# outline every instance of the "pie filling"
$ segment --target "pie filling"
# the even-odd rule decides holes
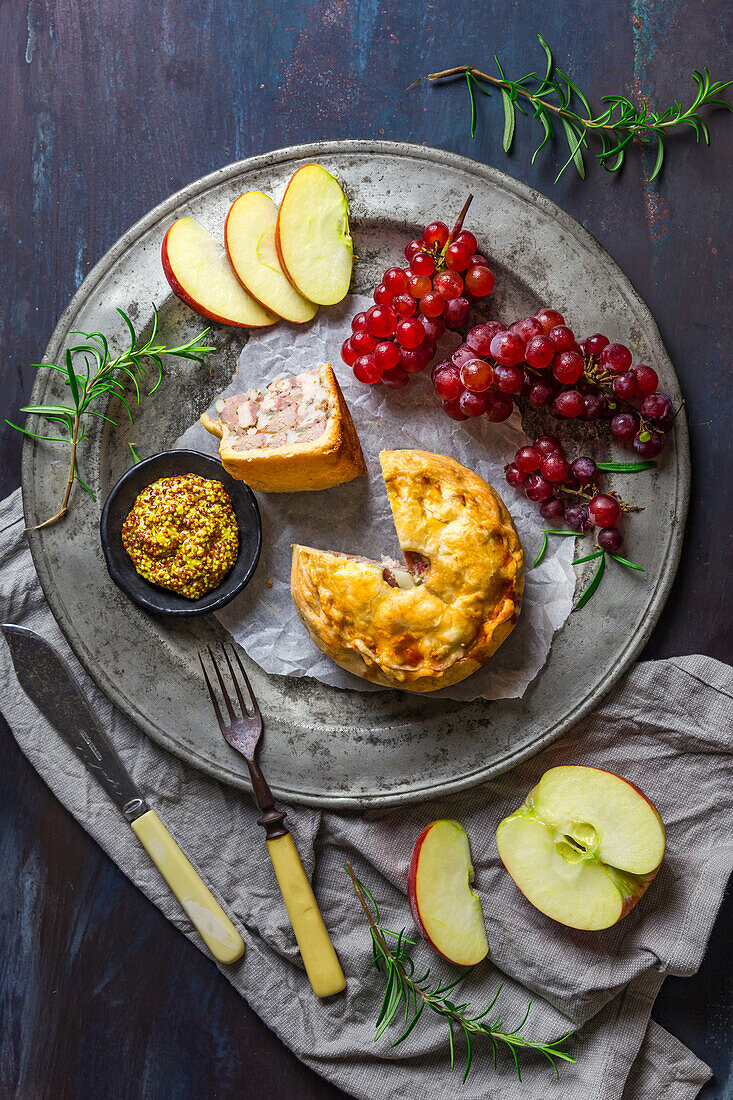
[[[331,411],[331,394],[321,379],[320,370],[316,369],[293,377],[275,379],[262,391],[254,390],[217,401],[216,408],[222,423],[229,429],[233,450],[242,451],[252,449],[275,448],[315,441],[325,433]]]

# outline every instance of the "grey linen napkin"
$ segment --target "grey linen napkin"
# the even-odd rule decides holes
[[[733,861],[732,670],[700,655],[637,665],[589,718],[558,742],[504,776],[470,792],[401,810],[348,815],[291,807],[288,819],[347,976],[347,993],[322,1003],[311,994],[248,796],[211,780],[159,748],[111,705],[77,664],[42,595],[25,541],[19,490],[0,504],[0,611],[4,619],[31,627],[50,640],[69,661],[128,768],[238,926],[248,947],[243,960],[221,972],[301,1060],[349,1093],[372,1100],[443,1097],[564,1100],[689,1100],[710,1076],[707,1066],[649,1018],[653,1002],[666,974],[690,975],[699,967]],[[414,932],[404,891],[411,848],[421,827],[437,817],[459,818],[469,834],[493,960],[468,977],[461,997],[482,1009],[504,980],[498,1004],[507,1024],[518,1023],[532,999],[526,1037],[547,1040],[577,1030],[567,1047],[578,1061],[561,1065],[559,1082],[545,1059],[528,1053],[522,1060],[523,1082],[519,1085],[509,1053],[501,1052],[494,1071],[488,1040],[477,1038],[469,1081],[459,1089],[459,1068],[450,1078],[446,1024],[427,1011],[404,1045],[392,1049],[389,1031],[375,1044],[373,1028],[385,983],[372,965],[368,929],[342,864],[348,857],[381,904],[385,926]],[[636,782],[655,802],[667,826],[668,846],[663,868],[639,905],[613,929],[595,934],[565,929],[541,915],[520,894],[498,860],[493,832],[501,818],[517,807],[545,769],[561,762],[606,767]],[[182,911],[110,801],[18,687],[6,646],[0,643],[1,708],[21,748],[53,792],[118,865],[183,933],[205,950]],[[421,942],[415,950],[420,964],[451,981],[456,972]]]

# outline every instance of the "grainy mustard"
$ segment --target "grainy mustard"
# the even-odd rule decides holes
[[[122,527],[122,542],[138,573],[150,582],[196,600],[220,583],[235,563],[239,547],[238,529],[230,498],[220,482],[201,478],[193,473],[157,480],[139,494]]]

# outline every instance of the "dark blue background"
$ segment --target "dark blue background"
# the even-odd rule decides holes
[[[297,142],[345,137],[398,139],[438,146],[487,161],[549,195],[593,233],[626,271],[656,317],[686,393],[693,452],[693,501],[681,567],[671,598],[644,654],[647,658],[699,651],[730,661],[730,618],[723,603],[730,574],[730,215],[731,121],[720,111],[711,116],[712,149],[696,148],[691,130],[669,140],[664,177],[650,185],[651,155],[632,150],[624,173],[614,178],[591,165],[586,183],[569,173],[553,187],[562,145],[530,164],[536,125],[520,118],[514,152],[501,152],[501,105],[482,99],[476,140],[470,141],[465,87],[407,87],[422,74],[466,62],[488,69],[495,51],[511,76],[543,63],[535,34],[543,33],[563,65],[594,103],[608,91],[641,94],[657,107],[693,96],[691,69],[707,64],[717,80],[731,76],[727,0],[635,0],[515,3],[480,0],[411,4],[389,0],[312,0],[307,4],[223,0],[4,0],[0,5],[0,240],[1,416],[13,413],[30,391],[37,361],[67,300],[90,268],[126,228],[171,192],[224,163]],[[3,728],[0,732],[2,829],[0,840],[0,1094],[21,1098],[259,1096],[261,1100],[342,1095],[296,1062],[195,948],[184,940],[128,882],[51,796]],[[714,1067],[717,1078],[702,1092],[706,1100],[730,1099],[730,945],[721,916],[699,976],[666,982],[653,1015]],[[20,479],[20,437],[4,428],[0,440],[0,494],[14,489]],[[426,221],[445,212],[425,210]]]

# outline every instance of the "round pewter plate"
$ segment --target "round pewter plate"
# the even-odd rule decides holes
[[[341,808],[416,801],[476,785],[538,751],[589,713],[639,653],[661,612],[678,564],[689,492],[689,455],[686,422],[681,412],[657,469],[640,475],[613,475],[610,485],[646,509],[643,518],[626,523],[626,554],[647,571],[638,573],[612,565],[588,608],[571,616],[555,637],[547,663],[521,699],[459,703],[397,692],[367,693],[331,689],[313,680],[269,676],[248,661],[251,680],[266,721],[261,762],[276,796],[289,801]],[[114,307],[125,308],[141,333],[149,330],[152,301],[159,306],[162,335],[169,345],[189,338],[207,324],[173,297],[161,271],[160,244],[175,218],[191,214],[219,235],[231,201],[248,189],[264,190],[278,202],[293,171],[314,159],[341,177],[348,191],[356,256],[354,291],[370,293],[386,267],[402,262],[404,245],[431,219],[453,220],[469,192],[474,194],[469,223],[498,278],[488,315],[507,319],[525,316],[545,304],[560,309],[577,333],[602,332],[631,346],[635,361],[652,362],[675,405],[681,398],[676,377],[651,314],[622,272],[593,238],[551,201],[490,167],[438,150],[389,142],[349,141],[299,146],[232,164],[194,183],[159,205],[127,232],[88,275],[61,318],[46,351],[45,361],[59,361],[71,330],[102,331],[124,347],[125,331]],[[197,658],[199,648],[225,634],[215,619],[204,618],[178,623],[152,617],[126,599],[109,578],[99,542],[99,515],[110,488],[130,465],[129,441],[143,457],[168,448],[229,381],[247,332],[213,324],[214,353],[208,369],[168,358],[161,388],[141,404],[133,427],[113,399],[107,411],[119,427],[94,419],[81,448],[80,465],[97,503],[75,490],[70,514],[58,525],[29,533],[30,548],[45,594],[77,657],[107,696],[160,745],[226,783],[249,789],[245,765],[216,729]],[[55,444],[26,440],[23,461],[23,499],[29,528],[55,513],[65,482],[69,452]],[[57,372],[40,370],[30,399],[35,403],[63,398]],[[620,458],[629,457],[582,435],[588,425],[568,427],[584,450]],[[578,569],[580,586],[588,583],[592,565]],[[332,357],[337,370],[344,369],[335,346]],[[538,547],[524,547],[530,563]],[[510,506],[513,490],[500,489]]]

